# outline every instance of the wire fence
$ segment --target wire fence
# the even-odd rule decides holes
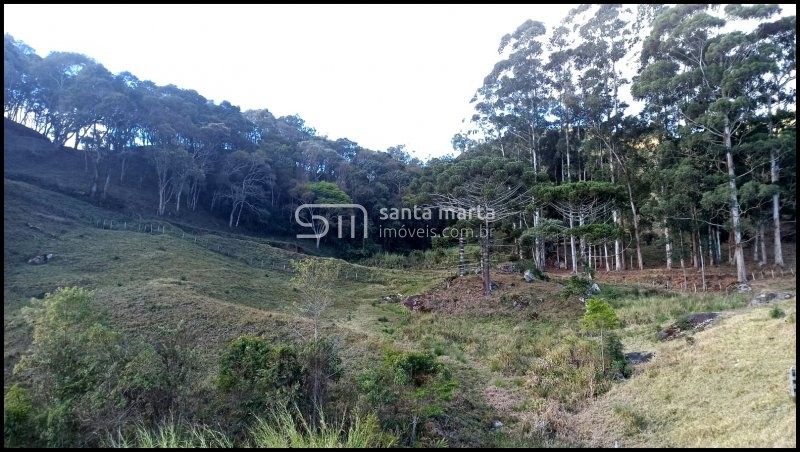
[[[291,262],[311,257],[301,253],[284,249],[258,241],[231,237],[225,237],[215,231],[206,231],[199,228],[187,227],[179,227],[165,221],[149,221],[130,219],[118,219],[90,218],[91,223],[94,227],[102,229],[146,234],[151,235],[167,235],[187,241],[219,254],[239,261],[249,266],[266,270],[272,270],[290,274],[296,273]],[[385,269],[383,275],[380,270],[354,264],[346,263],[340,273],[340,278],[349,281],[363,283],[385,283]]]
[[[128,219],[91,218],[91,222],[96,228],[156,235],[165,234],[188,241],[211,251],[239,261],[251,267],[293,274],[292,261],[305,259],[310,257],[299,252],[287,250],[276,245],[292,246],[288,243],[281,243],[255,238],[242,239],[233,234],[208,230],[186,225],[178,226],[166,221],[151,221]],[[422,268],[408,268],[400,267],[378,268],[346,263],[340,275],[342,279],[362,283],[385,283],[386,271],[398,271],[421,270],[442,272],[450,276],[458,276],[464,274],[480,274],[482,267],[482,261],[469,257],[462,262],[449,256],[446,260],[440,260],[430,264],[426,263]],[[709,275],[705,285],[692,280],[700,276],[695,274],[692,278],[681,281],[657,277],[651,278],[649,283],[641,278],[637,281],[632,281],[638,288],[650,287],[673,292],[731,292],[732,285],[724,282],[720,275]],[[756,269],[747,276],[749,281],[772,279],[790,274],[796,277],[795,268]],[[494,258],[489,260],[494,272],[515,273],[496,267],[502,260],[497,253],[492,253]],[[602,268],[596,268],[594,272],[603,272]]]

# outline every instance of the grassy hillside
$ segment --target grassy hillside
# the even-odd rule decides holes
[[[796,365],[796,297],[776,304],[788,315],[773,319],[771,306],[733,311],[716,326],[693,335],[691,340],[681,339],[653,346],[656,355],[652,362],[643,365],[631,380],[616,387],[592,403],[574,419],[578,436],[595,445],[609,447],[616,439],[622,447],[648,446],[663,447],[796,447],[796,401],[789,395],[788,368]]]
[[[751,296],[710,296],[678,295],[603,285],[605,293],[625,326],[619,332],[625,351],[655,351],[654,361],[637,366],[632,377],[620,382],[597,378],[597,339],[579,331],[583,307],[569,291],[569,281],[523,283],[519,275],[494,275],[499,287],[491,298],[483,297],[477,275],[451,281],[440,271],[390,270],[345,264],[334,305],[324,316],[325,333],[340,338],[345,373],[333,391],[336,406],[346,406],[354,397],[359,376],[389,348],[431,351],[450,371],[457,386],[453,398],[427,408],[433,413],[424,427],[428,435],[452,446],[612,445],[681,446],[794,446],[795,404],[787,395],[786,372],[795,359],[795,298],[780,302],[788,317],[771,319],[767,308],[743,308]],[[309,333],[309,321],[298,315],[293,303],[299,297],[284,266],[293,259],[317,258],[270,245],[271,241],[162,222],[151,222],[85,202],[61,189],[5,178],[4,185],[4,373],[7,389],[15,380],[12,369],[30,345],[31,328],[20,315],[20,308],[58,287],[76,285],[95,290],[97,301],[109,309],[114,326],[127,334],[145,338],[183,322],[192,333],[202,371],[198,386],[213,391],[220,353],[231,340],[244,334],[255,334],[277,342],[292,342]],[[659,342],[654,331],[690,312],[727,311],[723,319],[688,341]],[[384,296],[422,294],[426,312],[411,312],[400,304],[382,301]],[[763,281],[757,290],[794,289],[794,278]],[[27,259],[41,253],[54,253],[54,259],[44,265],[27,265]],[[143,224],[152,225],[164,233],[141,232]],[[497,419],[504,423],[502,428],[491,427]]]

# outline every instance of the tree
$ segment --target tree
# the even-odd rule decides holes
[[[304,359],[307,372],[307,381],[306,385],[312,408],[312,422],[316,423],[322,412],[325,396],[327,392],[327,382],[338,374],[338,357],[336,353],[336,342],[320,338],[321,321],[324,314],[332,305],[334,301],[333,287],[338,280],[341,270],[341,262],[331,259],[307,259],[291,261],[295,274],[291,280],[300,293],[299,300],[295,303],[295,307],[300,314],[310,319],[313,327],[313,339],[308,341],[304,351]]]
[[[295,196],[300,199],[306,204],[313,204],[295,213],[297,214],[296,220],[301,221],[301,217],[308,221],[304,225],[310,225],[313,229],[316,240],[316,245],[319,249],[320,240],[327,234],[329,226],[329,221],[340,211],[334,207],[318,207],[318,205],[331,205],[352,204],[352,199],[340,188],[334,183],[322,181],[304,184],[296,188],[295,192]]]
[[[441,175],[441,183],[439,189],[445,193],[438,192],[433,195],[435,206],[441,211],[448,212],[452,219],[468,220],[477,219],[480,223],[480,232],[482,255],[482,276],[485,295],[491,295],[490,259],[491,233],[494,224],[519,212],[521,205],[526,201],[526,193],[520,190],[523,185],[510,177],[515,172],[517,177],[522,176],[522,166],[513,162],[504,162],[499,159],[485,158],[454,165],[445,173]]]
[[[602,369],[605,373],[605,358],[604,354],[605,344],[603,337],[604,331],[615,329],[621,325],[614,310],[605,299],[592,298],[586,301],[586,311],[582,320],[582,328],[588,332],[600,332]]]
[[[250,153],[243,151],[236,151],[226,157],[221,174],[223,181],[223,188],[228,191],[224,196],[231,201],[231,209],[228,224],[228,228],[238,227],[242,211],[245,206],[255,209],[253,201],[264,197],[263,185],[275,179],[270,167],[267,163],[265,152],[259,151]],[[234,218],[237,211],[236,221],[234,225]]]
[[[633,89],[634,96],[648,101],[674,113],[685,133],[702,133],[714,137],[721,146],[725,156],[731,224],[734,240],[737,277],[740,283],[747,284],[747,273],[744,260],[741,211],[739,203],[734,140],[752,117],[757,106],[758,90],[762,83],[762,78],[774,65],[769,56],[759,53],[759,42],[764,36],[740,31],[723,32],[727,21],[708,12],[709,5],[680,5],[662,11],[654,20],[653,29],[643,45],[642,59],[643,69]],[[777,6],[758,5],[751,7],[728,5],[726,12],[730,18],[768,17],[777,12]]]

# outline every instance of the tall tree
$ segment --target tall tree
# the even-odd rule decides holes
[[[653,102],[671,100],[664,108],[674,111],[676,117],[684,123],[685,132],[696,132],[708,134],[716,138],[723,149],[727,168],[731,222],[734,238],[736,268],[738,281],[746,285],[747,277],[743,248],[742,222],[735,162],[734,138],[750,120],[756,108],[757,91],[762,77],[773,65],[766,55],[759,54],[757,35],[738,31],[725,32],[723,27],[728,23],[724,18],[713,15],[707,5],[679,5],[661,12],[655,19],[652,32],[644,44],[642,55],[643,71],[633,90],[635,96]],[[726,7],[727,15],[737,18],[752,14],[767,17],[775,13],[777,7],[758,5],[750,8]]]

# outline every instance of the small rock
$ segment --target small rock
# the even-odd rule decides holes
[[[497,429],[501,428],[504,424],[499,420],[493,420],[491,426],[492,424],[492,428]]]
[[[530,283],[531,282],[535,280],[536,280],[535,275],[529,270],[525,270],[523,276],[526,282]]]
[[[600,293],[602,291],[597,283],[592,283],[592,284],[589,289],[590,292],[596,294]]]
[[[655,353],[649,352],[630,352],[625,354],[625,356],[631,364],[639,364],[649,362],[653,357]]]
[[[54,257],[54,253],[46,253],[44,254],[35,256],[29,259],[28,259],[27,263],[34,265],[41,265],[46,263]]]

